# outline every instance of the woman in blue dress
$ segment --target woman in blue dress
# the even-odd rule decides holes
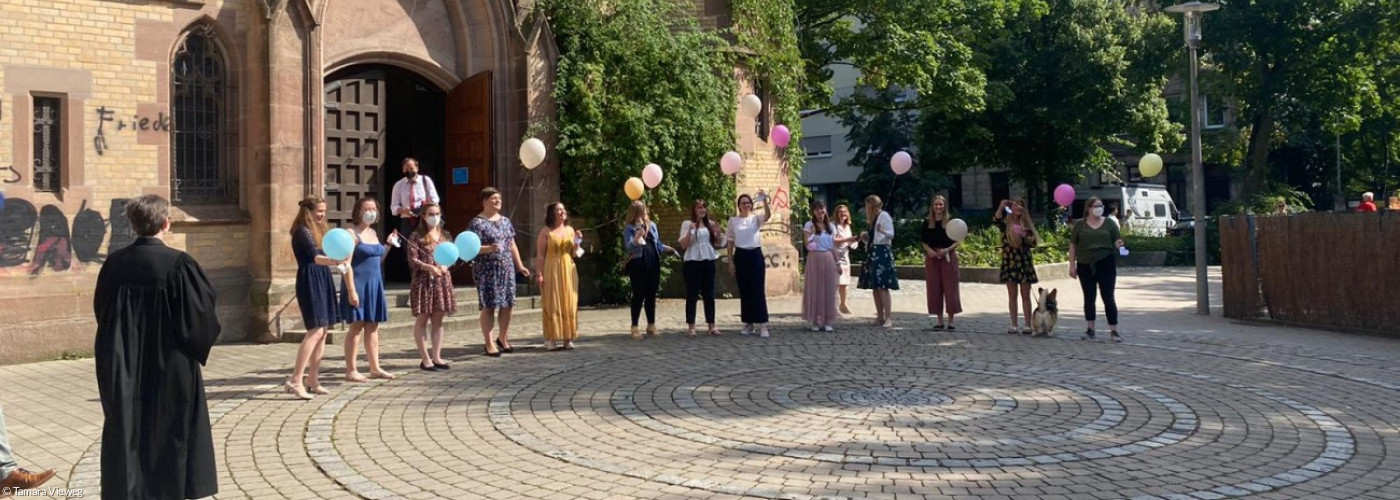
[[[363,198],[357,201],[352,213],[354,224],[350,230],[356,241],[350,269],[342,283],[341,314],[350,325],[345,344],[346,380],[353,382],[364,382],[371,378],[393,380],[395,376],[381,369],[379,357],[379,324],[388,321],[388,307],[381,270],[383,257],[387,251],[387,245],[380,242],[373,224],[378,221],[378,204],[373,198]],[[369,363],[369,378],[359,372],[356,365],[360,335],[364,335],[366,352]],[[388,245],[397,245],[398,235],[397,230],[388,237]],[[346,287],[345,283],[353,283],[354,287]]]
[[[284,390],[303,400],[311,400],[314,394],[330,394],[319,382],[319,369],[324,350],[327,328],[340,321],[335,288],[329,266],[348,265],[347,261],[337,261],[326,256],[320,247],[321,241],[328,229],[325,220],[327,207],[325,201],[318,197],[308,197],[299,203],[299,212],[291,228],[292,247],[298,264],[296,283],[296,295],[307,333],[300,345],[292,375],[284,385]]]
[[[496,357],[514,351],[508,337],[513,308],[516,303],[516,273],[529,278],[530,272],[523,263],[515,241],[516,232],[510,220],[501,214],[502,198],[500,192],[491,186],[481,192],[482,211],[469,223],[469,229],[480,237],[481,247],[478,255],[473,262],[473,276],[477,286],[480,312],[480,324],[483,332],[486,356]],[[496,323],[500,326],[499,337],[493,338],[493,330]]]

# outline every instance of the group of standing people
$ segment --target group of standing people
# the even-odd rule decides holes
[[[891,327],[890,292],[899,288],[892,252],[893,221],[877,195],[865,199],[865,217],[871,222],[869,229],[858,236],[851,236],[849,208],[838,204],[834,221],[821,201],[812,204],[812,220],[803,227],[807,253],[802,317],[815,330],[833,330],[831,323],[842,314],[848,314],[845,289],[850,277],[849,250],[867,242],[867,259],[861,270],[858,288],[872,290],[876,312],[875,325]],[[1071,278],[1078,279],[1085,297],[1086,339],[1095,339],[1096,299],[1102,296],[1111,340],[1121,342],[1115,296],[1117,250],[1124,245],[1117,221],[1105,216],[1104,202],[1096,197],[1086,201],[1087,216],[1072,225],[1069,252]],[[1001,257],[998,276],[1008,292],[1009,334],[1033,334],[1033,309],[1030,296],[1031,286],[1039,281],[1032,252],[1042,241],[1023,200],[1003,200],[998,206],[992,221],[1001,233]],[[924,255],[927,313],[934,321],[933,330],[955,330],[954,317],[963,312],[959,291],[959,266],[958,251],[962,243],[948,236],[949,211],[947,199],[940,195],[932,197],[919,243]]]

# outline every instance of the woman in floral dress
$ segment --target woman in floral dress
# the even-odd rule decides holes
[[[412,311],[415,317],[414,336],[420,356],[420,369],[427,371],[445,370],[451,368],[441,355],[444,334],[443,325],[444,316],[456,313],[456,300],[449,267],[437,263],[433,254],[440,243],[451,242],[451,235],[443,228],[442,211],[439,205],[427,202],[419,207],[421,218],[408,242],[408,258],[412,273],[410,295]],[[429,341],[428,326],[431,321],[431,352],[428,347]]]
[[[1032,219],[1026,210],[1023,200],[1003,200],[994,215],[994,224],[1002,231],[1002,260],[1000,268],[1000,281],[1006,284],[1010,317],[1010,326],[1007,333],[1012,334],[1018,333],[1018,309],[1017,293],[1019,288],[1020,305],[1024,315],[1024,326],[1019,328],[1019,332],[1029,335],[1033,333],[1031,328],[1033,311],[1031,307],[1030,290],[1032,285],[1038,281],[1031,250],[1038,244],[1038,234]]]
[[[476,281],[481,312],[480,321],[485,343],[485,355],[495,357],[515,351],[508,338],[511,317],[516,301],[516,272],[529,278],[531,272],[523,264],[515,240],[516,232],[510,220],[501,214],[502,198],[500,192],[490,186],[481,192],[482,210],[469,224],[469,229],[481,238],[481,249],[473,264],[473,276]],[[493,337],[493,329],[498,322],[500,327],[499,337]]]
[[[892,316],[891,290],[899,290],[899,285],[892,254],[892,241],[895,232],[892,218],[889,213],[882,210],[883,202],[877,195],[869,195],[865,201],[865,212],[870,225],[869,231],[862,235],[862,240],[869,244],[867,258],[858,281],[858,288],[872,290],[877,313],[875,324],[887,328],[893,327]]]

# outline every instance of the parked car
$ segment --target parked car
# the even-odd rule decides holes
[[[1106,206],[1116,206],[1119,210],[1114,214],[1118,219],[1124,232],[1155,236],[1165,236],[1174,231],[1182,214],[1177,208],[1171,196],[1162,184],[1130,183],[1130,184],[1081,187],[1076,189],[1076,198],[1071,210],[1071,217],[1078,219],[1084,217],[1084,203],[1091,197],[1097,197],[1104,201]]]

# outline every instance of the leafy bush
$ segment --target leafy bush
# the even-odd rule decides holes
[[[960,265],[964,267],[999,267],[1001,263],[1001,231],[995,227],[987,226],[981,229],[970,231],[959,250]],[[924,256],[919,239],[919,232],[922,228],[923,220],[897,226],[894,252],[897,265],[923,265]],[[1038,229],[1042,242],[1031,252],[1036,263],[1064,262],[1067,258],[1068,240],[1068,229],[1054,230],[1042,227]]]
[[[1132,252],[1154,252],[1158,251],[1173,252],[1193,252],[1193,241],[1190,236],[1160,237],[1133,235],[1125,235],[1123,239],[1125,244]]]

